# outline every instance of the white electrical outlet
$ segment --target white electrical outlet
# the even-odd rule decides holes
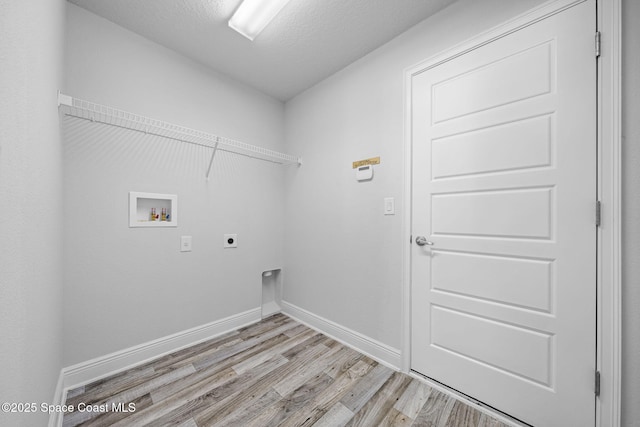
[[[238,246],[238,239],[237,234],[225,234],[224,237],[224,243],[223,247],[226,248],[237,248]]]
[[[190,252],[192,249],[192,236],[181,236],[181,246],[180,251],[183,252]]]

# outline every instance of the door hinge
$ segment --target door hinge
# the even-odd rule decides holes
[[[596,201],[595,216],[595,222],[597,227],[600,227],[601,225],[601,203],[600,201]]]
[[[595,34],[595,57],[598,58],[600,57],[601,51],[601,32],[597,31]]]
[[[600,371],[596,371],[595,374],[595,379],[594,392],[596,397],[600,396],[600,392],[601,376]]]

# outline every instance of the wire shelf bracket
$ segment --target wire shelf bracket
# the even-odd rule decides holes
[[[83,100],[58,92],[58,106],[65,115],[100,123],[115,126],[200,146],[211,148],[212,152],[205,178],[209,179],[215,156],[217,151],[229,152],[256,159],[283,165],[302,165],[301,159],[298,157],[242,142],[150,118],[114,108]]]

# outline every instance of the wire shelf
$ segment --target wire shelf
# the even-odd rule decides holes
[[[228,152],[283,165],[300,165],[302,161],[298,157],[231,139],[188,128],[178,125],[139,115],[107,106],[98,104],[59,93],[58,98],[58,104],[64,114],[83,119],[128,129],[213,149],[212,157],[207,174],[209,176],[214,157],[217,150]]]

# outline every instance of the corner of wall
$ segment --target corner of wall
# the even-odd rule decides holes
[[[3,338],[3,349],[0,353],[4,402],[49,404],[53,396],[62,362],[62,232],[62,150],[56,101],[57,91],[62,83],[63,65],[65,0],[39,0],[28,2],[11,1],[0,3],[0,49],[4,63],[0,70],[0,115],[3,119],[0,142],[0,193],[4,196],[0,217],[0,256],[2,263],[0,310],[0,334]],[[42,425],[48,414],[41,411],[35,413],[0,413],[0,425]]]

